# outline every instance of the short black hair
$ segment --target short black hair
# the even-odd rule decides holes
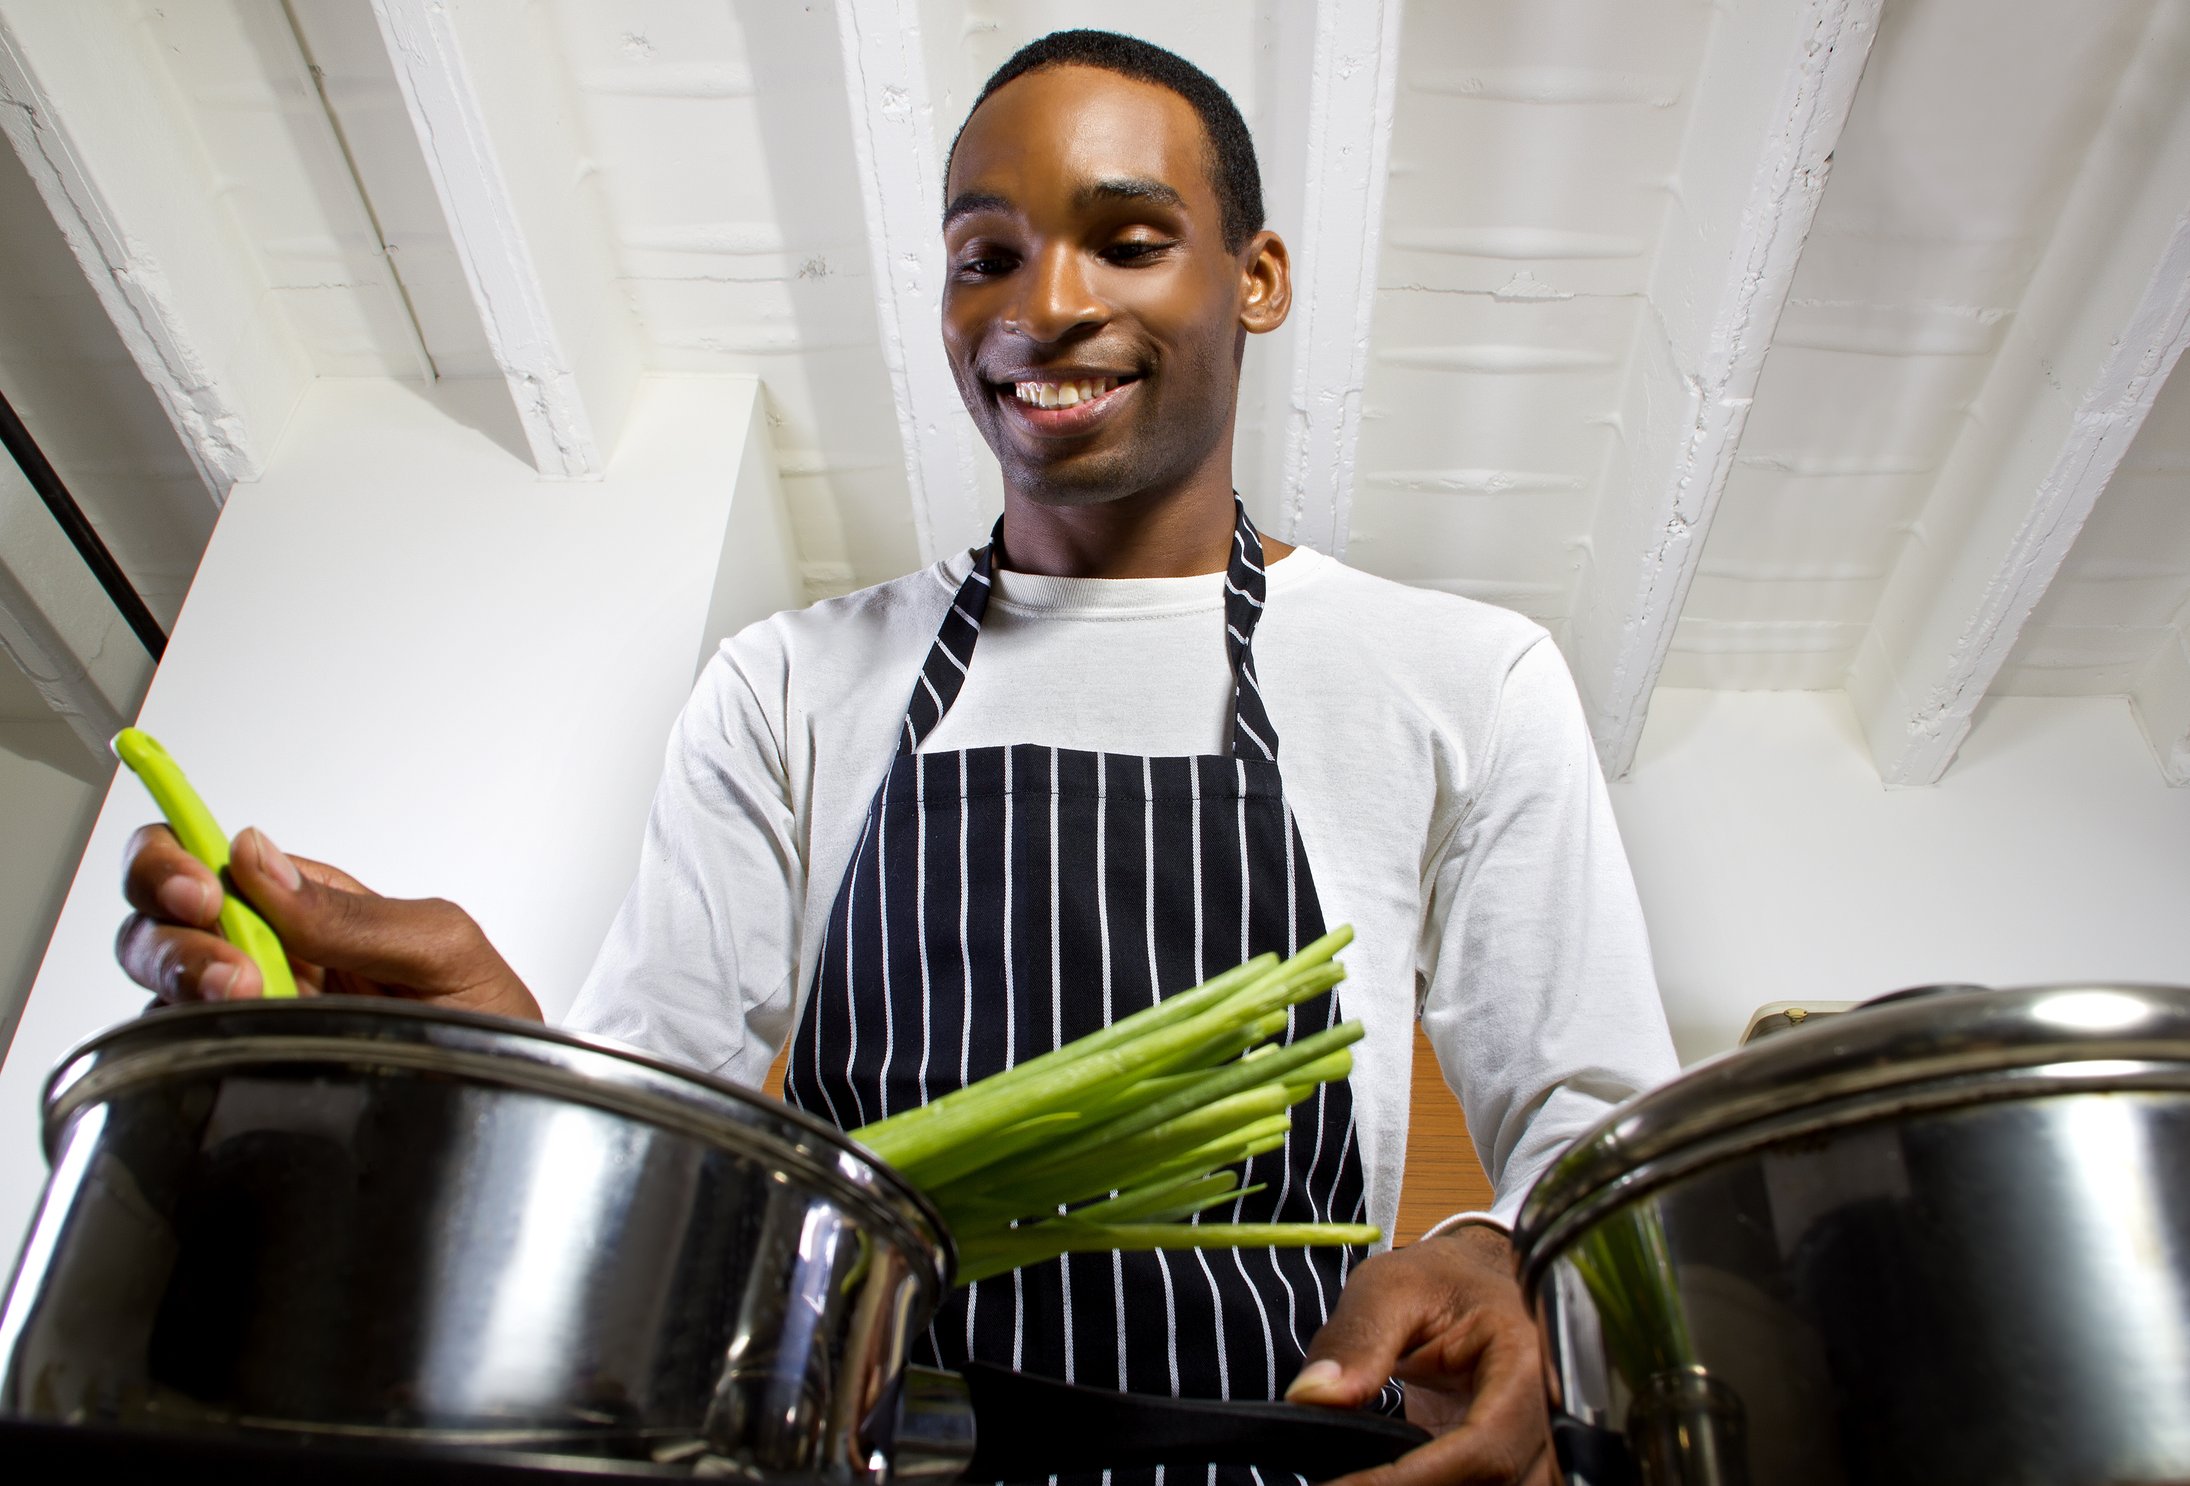
[[[1265,222],[1258,162],[1249,129],[1230,95],[1209,75],[1172,51],[1135,37],[1091,28],[1053,32],[1023,46],[990,75],[954,137],[946,165],[946,178],[965,124],[988,98],[1009,83],[1032,72],[1073,65],[1096,68],[1166,88],[1186,101],[1202,122],[1210,153],[1210,175],[1220,205],[1222,238],[1228,251],[1238,252]]]

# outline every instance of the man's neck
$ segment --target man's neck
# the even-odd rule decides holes
[[[1118,579],[1192,576],[1225,571],[1229,561],[1235,518],[1232,492],[1226,489],[1143,492],[1092,505],[1063,507],[1043,504],[1006,490],[1003,564],[1008,570],[1047,576]],[[1265,534],[1261,537],[1266,562],[1279,560],[1293,548]]]

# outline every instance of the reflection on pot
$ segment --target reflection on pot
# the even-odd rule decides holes
[[[1571,1257],[1595,1303],[1605,1343],[1617,1370],[1633,1395],[1640,1397],[1658,1375],[1687,1372],[1695,1366],[1694,1350],[1679,1294],[1662,1221],[1654,1210],[1631,1206],[1602,1221],[1574,1246]]]
[[[1746,1486],[1749,1480],[1744,1412],[1738,1394],[1726,1383],[1707,1374],[1701,1367],[1653,1373],[1635,1398],[1628,1414],[1628,1437],[1640,1459],[1640,1475],[1644,1486]]]
[[[1573,1463],[1579,1471],[1595,1470],[1590,1486],[1637,1479],[1646,1486],[1746,1486],[1745,1418],[1738,1394],[1699,1366],[1662,1219],[1654,1207],[1630,1206],[1601,1221],[1575,1244],[1569,1256],[1594,1305],[1597,1324],[1615,1371],[1630,1398],[1624,1439],[1606,1432],[1594,1444],[1596,1459]]]

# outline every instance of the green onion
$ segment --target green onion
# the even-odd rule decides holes
[[[969,1222],[1003,1221],[1048,1212],[1061,1205],[1118,1190],[1118,1182],[1215,1141],[1244,1142],[1250,1130],[1267,1130],[1267,1120],[1282,1118],[1290,1101],[1282,1085],[1243,1092],[1075,1157],[1044,1162],[1041,1170],[998,1191],[944,1188],[929,1194],[945,1211],[959,1213]]]
[[[1695,1365],[1694,1349],[1663,1223],[1656,1212],[1637,1202],[1598,1222],[1570,1252],[1598,1310],[1601,1327],[1615,1368],[1634,1393],[1640,1394],[1650,1379],[1662,1374],[1686,1372]]]
[[[1382,1231],[1372,1226],[1340,1224],[1075,1224],[1061,1217],[1053,1222],[1012,1230],[1005,1238],[961,1245],[959,1253],[959,1283],[970,1283],[1071,1252],[1148,1251],[1201,1247],[1306,1247],[1371,1244],[1380,1240]]]
[[[230,841],[172,757],[154,737],[130,726],[116,734],[110,745],[117,757],[141,779],[184,849],[223,879],[224,896],[217,915],[222,935],[254,961],[261,974],[261,995],[267,999],[295,998],[298,993],[291,966],[276,932],[235,890],[226,877],[230,861]]]
[[[1338,985],[1345,972],[1333,958],[1353,937],[1343,925],[1285,961],[1263,955],[1074,1042],[922,1106],[853,1131],[854,1137],[927,1194],[954,1235],[962,1284],[1074,1252],[1198,1247],[1363,1244],[1379,1240],[1376,1228],[1344,1224],[1201,1224],[1201,1213],[1260,1191],[1228,1168],[1283,1147],[1290,1127],[1289,1109],[1327,1082],[1349,1076],[1361,1024],[1346,1022],[1291,1043],[1274,1043],[1290,1027],[1291,1008]]]

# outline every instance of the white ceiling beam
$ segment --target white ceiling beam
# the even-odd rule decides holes
[[[920,0],[838,0],[836,9],[848,112],[861,186],[878,324],[898,420],[920,560],[925,564],[986,537],[978,496],[976,440],[939,341],[940,299],[943,280],[941,153],[932,103],[935,94],[922,32]]]
[[[1274,107],[1267,160],[1271,225],[1287,240],[1295,276],[1292,315],[1271,351],[1277,359],[1272,386],[1285,389],[1281,415],[1270,431],[1277,482],[1278,534],[1343,557],[1348,537],[1392,137],[1403,5],[1397,0],[1321,0],[1275,6],[1278,97],[1299,98],[1305,81],[1306,107]]]
[[[2190,4],[2162,4],[2096,136],[2038,268],[1849,670],[1849,691],[1887,787],[1923,786],[1940,780],[1969,731],[1975,710],[1999,673],[2190,339],[2190,41]],[[2160,681],[2145,713],[2148,722],[2168,715]]]
[[[1617,420],[1620,435],[1594,520],[1570,618],[1567,649],[1604,767],[1615,778],[1628,769],[1735,456],[1761,369],[1825,186],[1831,154],[1849,114],[1876,29],[1882,0],[1760,0],[1721,9],[1695,93],[1641,328],[1626,371]]]
[[[131,356],[167,413],[216,504],[236,481],[255,479],[312,376],[308,361],[270,300],[272,290],[193,147],[191,127],[173,87],[124,7],[106,4],[52,4],[42,0],[0,0],[0,123]]]
[[[537,8],[440,0],[370,0],[495,362],[505,378],[536,469],[551,480],[600,477],[614,449],[644,366],[639,330],[617,295],[618,272],[602,213],[584,172],[572,168],[586,153],[575,133],[561,64]]]

